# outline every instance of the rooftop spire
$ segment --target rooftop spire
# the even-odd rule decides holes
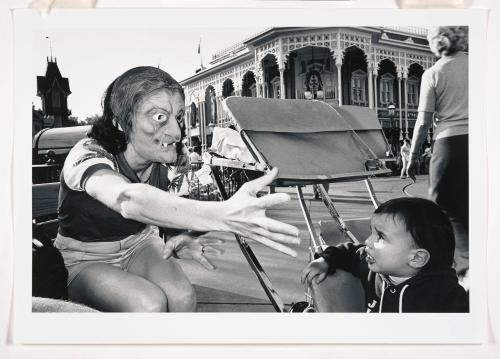
[[[50,61],[52,61],[52,45],[51,40],[49,36],[45,36],[45,38],[49,40],[50,56]]]

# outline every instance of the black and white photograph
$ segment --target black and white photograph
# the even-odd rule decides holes
[[[47,54],[36,59],[47,68],[36,79],[40,107],[33,105],[33,152],[34,264],[33,269],[34,311],[48,308],[41,296],[69,300],[60,306],[79,304],[104,312],[279,311],[468,312],[467,283],[468,249],[468,27],[439,26],[434,28],[398,27],[266,28],[208,56],[204,65],[202,54],[203,37],[218,39],[218,32],[202,29],[193,35],[191,58],[201,60],[188,77],[176,80],[154,59],[169,56],[169,52],[153,51],[151,61],[122,72],[109,84],[76,48],[82,43],[72,40],[72,49],[59,50],[57,39],[71,37],[62,31],[38,39]],[[96,56],[119,69],[119,58],[110,39],[104,37],[100,51],[82,48],[89,58]],[[73,84],[65,66],[80,72],[81,89]],[[353,293],[336,287],[352,280],[342,272],[353,274]],[[87,90],[98,85],[105,90],[101,97]],[[69,109],[73,97],[82,109]],[[102,102],[102,111],[87,102]],[[321,216],[317,229],[312,215]],[[163,39],[170,44],[174,30]],[[165,62],[175,67],[175,59],[166,58]],[[246,275],[251,267],[258,278]],[[377,188],[388,194],[378,197]],[[359,190],[367,186],[366,196]]]
[[[240,342],[249,330],[257,337],[249,342],[302,342],[299,332],[285,338],[293,328],[324,326],[335,321],[341,326],[331,333],[306,334],[305,342],[375,342],[389,336],[388,342],[480,342],[482,335],[481,297],[485,289],[476,283],[484,256],[480,225],[468,217],[485,199],[470,185],[484,180],[472,147],[483,133],[468,124],[479,115],[471,109],[471,82],[469,59],[484,52],[477,36],[481,15],[472,19],[434,16],[428,23],[422,13],[412,22],[402,15],[398,21],[372,21],[367,13],[353,21],[332,19],[323,14],[316,23],[300,21],[298,10],[286,21],[269,22],[270,14],[255,22],[231,20],[222,27],[223,14],[191,26],[177,19],[166,27],[147,26],[162,17],[173,18],[176,12],[143,12],[127,27],[129,13],[78,18],[46,19],[18,33],[18,56],[23,56],[23,97],[16,103],[32,110],[32,129],[26,123],[16,129],[16,146],[27,160],[31,141],[30,163],[15,165],[14,172],[23,176],[18,189],[16,225],[27,222],[28,204],[32,205],[32,254],[28,259],[25,245],[16,249],[16,256],[28,262],[23,277],[20,341],[37,342],[26,321],[35,325],[72,318],[82,326],[64,337],[61,342],[128,343],[128,336],[119,337],[127,320],[148,329],[131,343],[194,342]],[[383,323],[393,327],[389,332],[358,338],[350,334],[362,327],[372,330]],[[435,328],[416,337],[411,323],[435,323]],[[40,342],[57,343],[55,332],[40,334]],[[146,334],[163,323],[171,322],[165,333]],[[289,329],[267,336],[275,324]],[[32,17],[25,13],[18,23],[29,24]],[[199,18],[201,11],[177,13]],[[91,325],[97,331],[78,336]],[[31,175],[31,202],[27,187]],[[207,326],[221,322],[208,333]]]

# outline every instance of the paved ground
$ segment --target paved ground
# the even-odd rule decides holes
[[[181,264],[197,290],[199,311],[220,312],[255,312],[274,311],[256,277],[243,256],[233,236],[225,233],[212,233],[208,235],[226,240],[223,246],[225,253],[221,256],[212,258],[217,269],[213,271],[204,270],[200,265],[191,261],[181,261]],[[297,226],[300,230],[301,242],[300,246],[295,248],[299,254],[296,259],[254,242],[250,244],[260,262],[283,301],[288,304],[304,300],[304,289],[300,282],[300,273],[307,264],[309,259],[308,251],[309,237],[301,212],[294,188],[281,188],[276,190],[291,193],[292,201],[267,211],[269,216]],[[329,193],[343,219],[365,218],[370,217],[373,207],[369,198],[363,181],[331,184]],[[419,176],[416,184],[411,184],[411,180],[402,180],[397,177],[384,177],[371,179],[378,198],[382,202],[392,198],[406,196],[403,189],[408,195],[426,197],[428,176]],[[304,193],[314,223],[317,228],[318,221],[332,219],[323,203],[313,199],[311,188],[306,186]]]

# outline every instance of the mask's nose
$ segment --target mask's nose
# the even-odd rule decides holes
[[[181,130],[177,121],[173,120],[174,121],[169,121],[165,129],[165,135],[171,137],[175,142],[179,142],[181,139]]]

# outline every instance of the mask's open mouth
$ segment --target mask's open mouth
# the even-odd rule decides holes
[[[162,143],[161,146],[163,148],[173,147],[175,146],[175,142],[168,143],[164,142],[166,143]]]

